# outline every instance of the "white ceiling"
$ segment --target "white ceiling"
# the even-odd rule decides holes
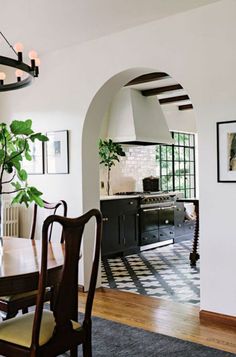
[[[16,42],[21,42],[27,45],[25,49],[35,48],[40,55],[54,50],[100,37],[112,33],[116,32],[154,20],[215,2],[220,0],[110,0],[14,0],[0,0],[1,16],[1,30],[12,44]]]

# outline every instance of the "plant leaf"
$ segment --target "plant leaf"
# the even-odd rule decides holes
[[[11,132],[15,135],[25,135],[27,136],[32,134],[33,132],[33,130],[31,128],[32,124],[32,120],[29,119],[25,121],[18,121],[16,120],[12,122],[10,126]]]

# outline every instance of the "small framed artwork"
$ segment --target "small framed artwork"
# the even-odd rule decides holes
[[[227,121],[225,122],[218,122],[217,125],[217,182],[236,182],[236,121]]]
[[[69,174],[69,147],[68,134],[68,130],[63,131],[57,131],[47,132],[46,134],[49,140],[46,143],[47,171],[48,174]]]
[[[34,141],[36,142],[31,142],[29,143],[30,147],[30,152],[32,159],[31,161],[24,159],[22,165],[29,175],[36,175],[43,174],[45,173],[44,156],[44,143],[40,141],[36,140]]]

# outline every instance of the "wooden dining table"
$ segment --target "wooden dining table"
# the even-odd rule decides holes
[[[34,240],[22,238],[2,237],[4,238],[0,238],[0,296],[6,295],[10,295],[37,289],[38,285],[39,272],[41,265],[41,248],[42,242],[39,240]],[[58,281],[64,259],[64,244],[51,242],[48,247],[48,282],[49,286],[53,286]]]

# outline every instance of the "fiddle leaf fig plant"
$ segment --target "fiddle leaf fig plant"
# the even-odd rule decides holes
[[[34,202],[39,206],[43,206],[42,193],[36,187],[28,185],[28,174],[23,167],[23,159],[30,161],[32,160],[30,148],[30,143],[38,140],[42,142],[49,141],[47,137],[41,133],[37,132],[35,133],[32,128],[32,120],[28,119],[29,120],[22,121],[14,120],[9,126],[5,123],[0,123],[0,195],[7,194],[13,194],[13,198],[12,203],[23,203],[28,207],[29,203]]]
[[[109,196],[110,192],[110,173],[112,166],[114,166],[116,162],[119,162],[119,156],[125,156],[125,152],[123,150],[121,145],[117,143],[114,143],[111,139],[105,140],[100,139],[99,142],[99,154],[101,159],[100,164],[104,164],[105,167],[107,167],[107,193]]]

